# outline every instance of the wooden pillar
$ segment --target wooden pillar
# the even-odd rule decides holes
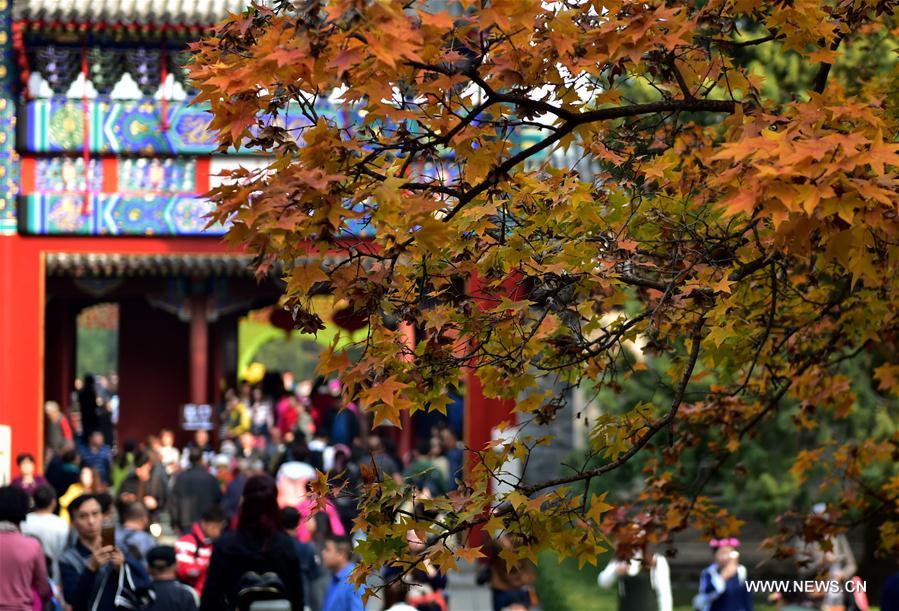
[[[191,295],[190,302],[191,317],[190,324],[190,393],[191,403],[200,404],[208,403],[208,394],[207,379],[209,372],[209,332],[206,314],[207,304],[207,296],[203,294]]]

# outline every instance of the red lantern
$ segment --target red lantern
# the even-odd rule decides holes
[[[281,308],[274,308],[269,317],[270,324],[278,328],[283,330],[288,334],[294,330],[294,321],[292,316],[288,311]]]
[[[351,307],[345,307],[341,308],[335,308],[331,318],[333,323],[337,325],[342,329],[352,332],[365,328],[368,324],[368,314],[365,310],[360,311],[356,310]]]

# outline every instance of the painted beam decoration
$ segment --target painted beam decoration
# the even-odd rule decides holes
[[[10,235],[16,232],[16,217],[17,167],[14,135],[15,131],[15,106],[13,94],[14,64],[12,52],[11,0],[0,0],[0,235]]]
[[[19,233],[35,235],[87,234],[92,235],[221,235],[226,229],[221,226],[207,228],[206,216],[213,205],[201,195],[209,188],[209,159],[192,157],[159,158],[153,157],[89,159],[86,169],[84,158],[60,157],[27,157],[23,160],[24,168],[21,194],[19,198]]]
[[[69,234],[100,235],[222,235],[226,229],[221,226],[206,228],[206,216],[211,210],[212,205],[209,200],[195,195],[175,194],[153,194],[95,193],[86,195],[78,193],[36,193],[19,197],[19,233],[35,235],[65,235]],[[85,207],[85,196],[89,200]]]
[[[214,132],[208,130],[210,116],[205,105],[193,105],[185,101],[168,101],[165,106],[166,122],[162,120],[163,106],[158,99],[124,100],[100,98],[88,101],[86,114],[88,129],[88,153],[93,154],[186,155],[207,155],[216,153],[217,145]],[[23,120],[18,131],[18,150],[28,154],[69,153],[83,154],[85,111],[81,100],[59,97],[33,100],[22,103],[19,113]],[[323,102],[315,107],[318,113],[342,125],[348,125],[362,120],[349,108]],[[300,114],[286,116],[284,120],[286,128],[293,129],[310,126],[309,119]],[[244,155],[251,151],[241,150]]]

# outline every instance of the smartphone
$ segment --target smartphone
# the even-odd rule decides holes
[[[104,547],[115,546],[115,534],[116,530],[114,524],[111,524],[102,526],[101,535],[101,545]]]

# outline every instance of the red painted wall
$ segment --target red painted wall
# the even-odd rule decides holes
[[[15,236],[0,236],[0,424],[12,426],[12,460],[20,452],[32,452],[41,462],[43,450],[43,427],[42,406],[43,402],[44,322],[44,281],[43,252],[147,253],[226,253],[232,251],[217,238],[63,237],[27,237]]]

